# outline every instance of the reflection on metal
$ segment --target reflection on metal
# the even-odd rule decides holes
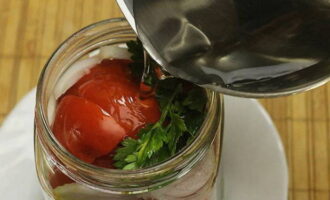
[[[266,1],[254,0],[142,0],[135,1],[128,0],[118,1],[122,8],[129,4],[128,9],[124,13],[135,27],[139,37],[143,42],[148,53],[167,71],[173,75],[212,89],[232,95],[254,97],[261,97],[285,95],[309,89],[327,81],[330,77],[330,1],[326,0],[307,1],[303,0],[270,0]]]

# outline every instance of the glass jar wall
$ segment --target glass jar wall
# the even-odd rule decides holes
[[[35,123],[35,154],[38,177],[44,192],[45,199],[65,200],[80,199],[78,200],[104,199],[109,200],[113,199],[118,200],[122,199],[143,200],[153,199],[160,200],[173,200],[178,199],[195,200],[215,200],[215,181],[217,176],[220,160],[223,119],[223,102],[222,95],[206,90],[208,100],[205,120],[193,142],[182,150],[175,156],[164,162],[149,168],[138,170],[122,170],[101,168],[84,162],[71,155],[56,139],[51,131],[51,127],[54,115],[56,100],[61,92],[59,85],[67,85],[62,82],[69,78],[63,79],[70,73],[76,73],[76,63],[89,63],[96,62],[99,57],[107,58],[124,56],[125,53],[111,52],[111,50],[118,48],[125,49],[125,42],[135,39],[134,33],[124,19],[110,19],[89,26],[76,33],[66,40],[55,52],[47,63],[42,73],[38,84]],[[110,48],[110,53],[104,54],[100,50],[105,47]]]

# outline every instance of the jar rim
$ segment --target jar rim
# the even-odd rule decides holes
[[[191,157],[190,161],[200,159],[191,155],[198,151],[205,151],[209,144],[211,144],[217,132],[220,131],[222,137],[224,110],[223,99],[222,95],[216,93],[207,89],[206,89],[209,99],[208,111],[206,113],[205,119],[198,132],[198,136],[193,141],[177,154],[165,161],[154,166],[142,169],[132,170],[109,169],[96,166],[85,162],[77,158],[64,148],[56,138],[51,129],[51,126],[47,119],[47,107],[45,108],[41,102],[45,91],[43,86],[47,80],[46,78],[47,70],[53,67],[52,62],[58,58],[62,52],[64,52],[70,43],[74,41],[77,36],[85,33],[97,27],[109,24],[122,23],[127,23],[126,19],[122,18],[113,18],[91,24],[74,33],[63,42],[59,46],[50,57],[41,72],[37,87],[36,106],[36,117],[41,121],[43,130],[41,134],[43,138],[50,142],[50,148],[58,153],[57,157],[62,161],[62,159],[70,162],[69,167],[76,167],[83,172],[93,171],[99,178],[103,176],[109,179],[118,180],[129,180],[131,181],[140,179],[150,178],[172,172],[174,167],[177,170],[182,170],[188,163],[184,158]],[[207,131],[213,126],[208,119],[213,118],[212,115],[217,115],[219,122],[217,129],[218,130],[211,133]],[[69,171],[67,175],[74,179],[74,180],[83,182],[93,186],[94,188],[93,180],[85,180],[77,178],[76,176]],[[60,167],[64,167],[61,163],[56,163]],[[209,109],[211,108],[217,108],[215,109]]]

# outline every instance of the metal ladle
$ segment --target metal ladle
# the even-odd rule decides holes
[[[325,0],[308,1],[304,0],[270,0],[266,1],[254,0],[117,0],[126,18],[136,32],[150,56],[160,64],[164,70],[175,76],[192,82],[207,88],[230,95],[248,97],[268,97],[286,95],[311,89],[327,82],[330,78],[330,2]]]

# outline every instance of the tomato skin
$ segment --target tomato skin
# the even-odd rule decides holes
[[[122,140],[126,135],[125,130],[109,115],[101,108],[97,105],[83,98],[70,95],[63,97],[57,107],[55,120],[54,122],[53,131],[56,137],[63,146],[71,153],[82,160],[89,163],[93,162],[96,158],[107,154],[113,150]]]
[[[139,97],[139,91],[137,87],[133,84],[129,82],[117,80],[116,82],[111,82],[107,80],[92,80],[94,81],[89,81],[82,85],[79,89],[79,94],[83,97],[87,99],[96,103],[106,111],[126,130],[126,134],[131,137],[135,137],[135,136],[140,129],[146,125],[144,124],[154,123],[158,121],[160,113],[158,108],[158,104],[155,98],[153,98],[142,100]]]
[[[113,159],[113,155],[105,155],[107,156],[103,156],[95,159],[95,160],[92,164],[97,166],[100,167],[111,169],[112,169],[116,168],[113,165],[114,161]]]
[[[67,184],[73,183],[75,182],[63,173],[56,167],[53,168],[54,173],[50,175],[49,179],[51,187],[54,189],[57,187]]]
[[[157,122],[161,115],[158,102],[154,96],[141,99],[139,83],[133,78],[129,66],[131,61],[118,59],[110,60],[106,59],[89,70],[89,72],[81,78],[58,99],[58,104],[56,110],[55,120],[53,124],[53,131],[56,137],[63,146],[72,154],[83,161],[103,167],[112,168],[111,159],[106,156],[115,150],[115,149],[124,138],[128,136],[136,139],[139,130],[148,124]]]
[[[140,97],[140,88],[138,83],[133,78],[129,66],[130,61],[126,60],[118,60],[104,60],[99,64],[94,67],[72,87],[66,92],[66,95],[70,94],[82,97],[99,105],[102,109],[106,111],[125,129],[128,136],[135,138],[139,130],[147,124],[154,123],[158,121],[160,117],[160,111],[158,103],[154,96],[142,99]]]
[[[103,60],[98,64],[90,69],[89,72],[79,79],[72,87],[68,89],[62,97],[69,94],[77,96],[80,96],[78,90],[81,85],[89,81],[98,80],[114,79],[116,80],[120,79],[125,80],[129,80],[131,76],[131,73],[129,69],[129,65],[131,62],[130,60],[118,59],[108,60],[110,59],[107,59]]]

